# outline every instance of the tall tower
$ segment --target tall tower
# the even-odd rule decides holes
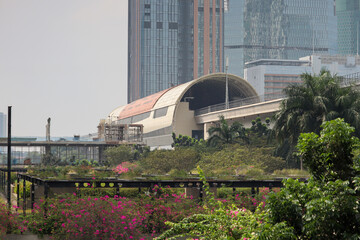
[[[223,16],[223,0],[129,0],[128,5],[129,9],[128,34],[128,103],[168,88],[191,80],[198,77],[215,72],[222,72],[223,66]]]
[[[336,0],[336,13],[338,20],[338,46],[339,54],[350,55],[348,54],[354,55],[359,54],[360,50],[360,0]]]
[[[244,63],[260,59],[292,59],[296,60],[302,57],[310,55],[314,53],[319,54],[337,54],[337,19],[335,13],[335,9],[334,0],[256,0],[237,0],[228,2],[228,11],[225,11],[225,56],[229,56],[230,63],[229,72],[243,77],[243,69]]]
[[[1,112],[0,113],[0,137],[7,137],[6,128],[7,130],[6,124],[7,126],[7,115]]]

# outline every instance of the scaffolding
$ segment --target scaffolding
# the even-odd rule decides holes
[[[141,124],[127,124],[109,123],[105,123],[103,128],[104,132],[104,137],[106,142],[134,142],[138,143],[143,141],[143,125]]]

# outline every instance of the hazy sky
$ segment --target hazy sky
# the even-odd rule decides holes
[[[83,135],[96,132],[99,120],[106,117],[114,108],[126,104],[127,94],[127,0],[0,0],[0,112],[7,113],[8,106],[12,105],[12,136],[45,136],[45,127],[48,117],[51,117],[51,136],[71,136],[75,134]]]

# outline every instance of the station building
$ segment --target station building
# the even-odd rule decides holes
[[[99,126],[99,130],[105,128],[100,125],[137,126],[141,126],[142,140],[145,144],[153,148],[157,147],[166,148],[171,146],[172,141],[172,133],[185,135],[200,139],[201,138],[207,138],[207,130],[209,126],[197,123],[195,116],[197,110],[216,105],[224,105],[226,93],[226,78],[228,83],[228,97],[229,102],[242,99],[257,98],[259,97],[254,88],[244,79],[234,75],[222,73],[214,73],[196,79],[137,100],[127,105],[117,107],[111,112],[106,120],[102,120]]]

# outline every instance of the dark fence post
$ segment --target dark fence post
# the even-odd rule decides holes
[[[255,196],[256,192],[255,191],[255,187],[251,187],[251,195],[254,196]]]
[[[7,161],[8,159],[7,166],[7,170],[8,174],[7,179],[7,192],[8,196],[7,197],[8,204],[8,208],[10,211],[11,203],[11,106],[8,106],[8,135],[7,144],[8,142],[7,151]]]
[[[199,194],[200,202],[203,202],[203,185],[204,184],[200,183],[199,190]]]
[[[35,185],[34,181],[31,181],[31,207],[32,211],[34,207],[35,190]]]
[[[23,182],[23,195],[22,193],[23,197],[23,212],[25,216],[26,214],[26,181],[24,177]]]
[[[16,188],[17,194],[17,207],[20,207],[20,191],[19,193],[20,185],[20,178],[18,174],[17,175],[17,184]]]

